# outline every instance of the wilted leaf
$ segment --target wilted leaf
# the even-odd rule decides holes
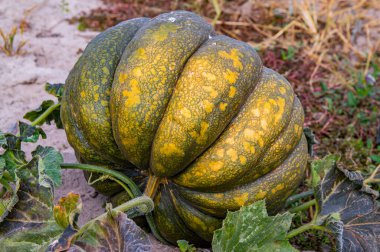
[[[0,183],[3,187],[1,191],[0,200],[0,224],[13,208],[18,201],[18,198],[17,193],[19,189],[20,185],[20,181],[18,177],[15,178],[15,181],[10,182],[0,176]]]
[[[308,152],[310,156],[314,156],[313,145],[318,144],[318,142],[314,134],[310,128],[304,128],[304,130],[303,131],[307,140],[308,148]]]
[[[323,224],[333,232],[336,237],[337,243],[337,250],[346,252],[355,251],[379,251],[380,245],[380,212],[376,200],[378,193],[363,184],[363,178],[360,173],[349,171],[339,166],[335,165],[325,176],[318,187],[316,194],[319,210],[317,221],[318,224]]]
[[[76,228],[76,218],[77,216],[80,212],[82,208],[82,204],[81,202],[80,195],[71,192],[65,197],[63,197],[59,199],[58,203],[54,208],[53,213],[54,211],[54,217],[57,224],[66,229],[69,225]]]
[[[59,101],[63,95],[64,91],[64,84],[60,83],[56,84],[46,83],[45,86],[45,92],[46,90],[49,94],[53,95],[58,98]]]
[[[42,103],[37,109],[30,111],[29,112],[25,114],[23,118],[28,120],[32,122],[33,121],[35,120],[40,116],[47,110],[54,105],[54,101],[50,100],[47,100],[42,102]],[[63,125],[60,116],[60,107],[58,106],[54,108],[54,109],[46,118],[38,123],[38,125],[42,125],[46,122],[49,126],[50,125],[53,120],[58,128],[63,128]]]
[[[229,252],[238,251],[298,251],[290,245],[286,238],[287,232],[289,229],[293,215],[287,212],[281,215],[279,214],[275,216],[268,216],[264,201],[258,201],[253,204],[248,206],[243,206],[239,211],[233,212],[228,212],[226,219],[223,222],[222,228],[215,231],[212,243],[212,249],[216,252],[231,251]]]
[[[21,141],[24,142],[32,142],[34,143],[38,141],[40,134],[43,139],[47,138],[46,137],[46,135],[44,131],[40,128],[35,127],[22,122],[19,122],[20,138]]]
[[[27,163],[25,159],[25,154],[23,151],[15,149],[14,150],[6,149],[4,153],[0,157],[0,224],[13,208],[18,201],[17,193],[20,187],[20,180],[16,174],[16,169],[21,167]],[[8,144],[7,139],[11,139],[12,142],[14,138],[9,138],[5,137],[5,142],[2,146],[8,149]]]
[[[161,244],[152,237],[146,233],[122,212],[112,210],[102,217],[90,222],[89,224],[83,227],[79,232],[80,235],[67,251],[69,252],[73,252],[92,251],[90,252],[103,251],[134,252],[137,251],[176,251],[174,248]],[[56,241],[50,246],[48,251],[53,251],[58,248],[62,248],[62,244]]]
[[[38,176],[40,184],[48,188],[52,184],[59,187],[61,180],[60,164],[64,161],[62,155],[52,147],[46,147],[38,146],[32,153],[33,159],[37,161],[37,165],[39,176]]]
[[[19,189],[17,192],[18,201],[13,208],[0,225],[0,248],[6,251],[34,251],[45,250],[48,244],[62,233],[63,229],[56,224],[53,217],[53,188],[43,183],[38,182],[46,179],[41,179],[38,164],[35,158],[25,165],[16,166],[15,171],[20,181]],[[41,155],[46,158],[47,155]],[[8,153],[13,153],[8,150]],[[16,162],[12,163],[13,166]],[[39,155],[37,156],[42,159]]]
[[[310,185],[314,188],[318,185],[320,181],[325,175],[335,164],[340,158],[340,156],[331,154],[326,156],[322,159],[317,160],[313,160],[311,163],[311,172],[312,176],[311,178]]]

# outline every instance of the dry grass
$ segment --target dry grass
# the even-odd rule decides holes
[[[22,18],[19,24],[17,25],[12,26],[12,27],[8,33],[6,33],[1,27],[0,30],[0,36],[2,39],[2,44],[0,44],[0,50],[8,56],[20,55],[24,53],[23,49],[27,43],[27,41],[23,39],[23,35],[26,30],[28,29],[29,25],[28,21],[27,20],[31,13],[36,9],[37,5],[33,5],[33,6],[25,10],[24,10]],[[21,39],[16,39],[17,34],[20,38]]]
[[[377,78],[380,74],[380,18],[380,1],[376,0],[269,0],[265,1],[249,0],[224,1],[220,0],[185,0],[177,1],[155,0],[103,0],[106,4],[106,8],[100,8],[84,14],[74,21],[79,21],[81,28],[89,28],[101,30],[114,25],[124,20],[142,16],[153,17],[164,12],[181,9],[197,12],[213,24],[218,32],[248,43],[257,49],[261,55],[265,65],[283,74],[293,85],[305,109],[305,125],[311,127],[315,132],[321,144],[315,148],[320,156],[329,152],[342,153],[344,162],[351,168],[365,167],[371,163],[370,155],[380,155],[380,149],[376,147],[376,133],[379,126],[380,90]],[[368,78],[376,81],[367,82]]]
[[[22,48],[26,45],[27,41],[23,40],[17,43],[17,45],[14,44],[16,35],[19,30],[17,26],[13,26],[9,33],[5,34],[1,28],[0,29],[0,35],[3,41],[3,45],[0,45],[0,50],[8,56],[10,56],[19,55],[23,53]],[[20,34],[22,37],[22,32],[20,28]]]
[[[262,1],[254,0],[243,1],[203,0],[167,1],[161,0],[157,1],[149,0],[144,1],[128,0],[103,0],[111,6],[107,11],[92,12],[85,26],[104,29],[126,19],[141,16],[154,16],[164,12],[179,9],[184,9],[198,12],[215,25],[216,30],[237,39],[245,41],[262,51],[271,48],[280,48],[287,49],[291,47],[301,49],[301,53],[315,63],[309,83],[311,89],[314,90],[313,83],[318,82],[314,77],[320,68],[330,73],[327,82],[338,83],[349,87],[352,82],[351,76],[346,74],[358,68],[367,73],[371,62],[380,49],[380,18],[380,1],[376,0],[273,0]]]

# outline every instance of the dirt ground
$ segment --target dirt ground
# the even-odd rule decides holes
[[[44,92],[44,86],[46,82],[57,83],[63,83],[74,64],[87,44],[97,33],[93,32],[80,32],[75,25],[71,25],[65,20],[83,11],[87,11],[95,7],[101,6],[101,2],[97,0],[88,0],[84,1],[78,0],[63,1],[53,0],[0,0],[0,28],[8,34],[12,26],[19,25],[24,17],[28,26],[22,37],[27,43],[24,49],[25,54],[20,56],[7,57],[4,53],[0,53],[0,129],[4,132],[16,132],[16,122],[21,119],[27,111],[37,108],[43,100],[55,98]],[[106,197],[96,194],[93,188],[87,185],[81,171],[70,170],[62,172],[63,180],[63,185],[55,191],[56,200],[72,191],[80,194],[83,202],[83,211],[79,219],[80,224],[93,217],[97,216],[104,211],[103,206]],[[73,150],[67,142],[64,130],[56,129],[54,125],[43,127],[47,135],[47,139],[39,142],[39,144],[54,147],[62,153],[66,162],[76,162]],[[31,145],[26,148],[30,150],[36,146]],[[16,45],[21,36],[16,36]],[[67,2],[68,6],[63,6],[61,2]],[[25,16],[25,11],[31,12]]]

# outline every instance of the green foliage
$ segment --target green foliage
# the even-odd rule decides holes
[[[223,222],[222,228],[215,231],[212,243],[212,248],[214,252],[231,251],[297,251],[289,243],[286,237],[293,215],[289,213],[273,216],[268,216],[265,205],[265,201],[260,201],[248,206],[243,206],[239,211],[233,212],[228,212],[226,219]]]
[[[47,82],[45,85],[45,91],[50,94],[58,98],[59,101],[61,101],[61,99],[64,93],[64,84],[60,83],[55,84],[49,83]]]
[[[293,60],[295,57],[298,50],[296,50],[298,49],[291,46],[290,46],[286,49],[288,50],[281,50],[281,59],[285,61]]]
[[[46,123],[50,125],[53,120],[58,128],[63,128],[63,126],[60,115],[60,107],[59,103],[55,104],[53,100],[45,100],[37,109],[30,111],[25,114],[23,118],[35,123],[35,125],[42,125]],[[60,101],[64,91],[64,84],[54,84],[46,83],[45,88],[46,92],[56,97]]]
[[[178,240],[177,243],[179,248],[181,252],[195,252],[196,250],[195,246],[193,244],[189,244],[189,242],[185,240]]]
[[[310,168],[311,174],[311,180],[307,182],[309,183],[310,187],[314,188],[320,183],[321,179],[325,176],[326,172],[330,170],[340,158],[340,156],[331,154],[323,158],[324,159],[314,160],[311,164],[311,170]]]
[[[25,123],[21,122],[19,122],[19,138],[21,142],[29,142],[36,143],[38,140],[40,135],[44,140],[46,137],[46,135],[44,131],[40,128],[34,127]]]
[[[60,165],[63,161],[62,155],[52,147],[46,147],[38,146],[32,153],[33,158],[31,162],[35,161],[38,168],[39,178],[39,183],[46,187],[58,186],[61,184],[61,180]]]
[[[380,155],[378,155],[372,154],[374,155],[370,155],[370,157],[376,164],[380,164]]]
[[[31,154],[33,158],[29,161],[26,160],[24,151],[21,148],[21,142],[34,142],[38,140],[38,135],[40,131],[36,128],[20,122],[20,135],[16,136],[9,134],[0,133],[0,137],[4,152],[0,155],[1,171],[1,175],[0,183],[2,186],[2,191],[0,199],[0,247],[6,251],[35,251],[44,250],[50,242],[60,234],[63,230],[55,222],[53,218],[53,193],[54,185],[59,185],[61,182],[59,165],[63,160],[62,155],[51,147],[44,147],[38,146]]]

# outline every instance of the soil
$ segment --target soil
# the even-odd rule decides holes
[[[45,82],[56,83],[64,83],[68,74],[87,44],[98,32],[84,32],[78,31],[77,26],[68,24],[67,19],[80,13],[102,5],[100,0],[91,0],[83,1],[79,0],[61,1],[36,0],[32,1],[24,0],[0,0],[0,28],[7,34],[13,26],[19,26],[20,22],[24,19],[27,25],[26,29],[22,36],[18,33],[15,38],[15,46],[22,40],[27,40],[27,45],[23,48],[24,54],[9,57],[0,51],[0,131],[16,133],[16,124],[26,112],[38,107],[43,100],[55,99],[44,91]],[[56,200],[72,191],[81,195],[84,210],[80,216],[79,224],[83,224],[88,220],[104,212],[105,197],[96,193],[92,187],[88,186],[81,171],[69,170],[63,170],[62,175],[63,182],[61,187],[57,188],[55,195]],[[47,135],[47,139],[39,141],[39,145],[52,146],[57,149],[63,154],[65,162],[77,162],[73,150],[67,142],[64,130],[58,129],[53,125],[42,126]],[[29,151],[36,147],[29,143],[25,148]],[[69,3],[65,7],[63,3]]]

